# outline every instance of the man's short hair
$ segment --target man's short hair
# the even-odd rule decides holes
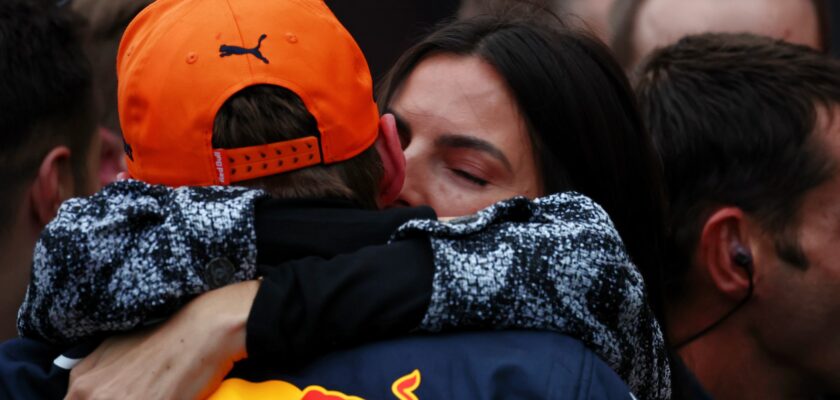
[[[72,152],[71,163],[76,187],[84,187],[88,178],[85,168],[94,133],[91,68],[82,49],[80,38],[80,20],[68,10],[57,6],[52,2],[17,0],[0,1],[0,133],[0,184],[3,188],[3,194],[0,198],[0,231],[9,226],[17,212],[21,192],[34,177],[46,154],[55,147],[61,145],[68,146]]]
[[[631,68],[636,56],[637,51],[635,47],[638,15],[645,0],[615,0],[609,14],[610,36],[609,44],[619,64],[627,70]],[[829,47],[831,34],[826,0],[811,0],[814,6],[819,24],[818,30],[820,37],[821,50],[827,51]]]
[[[290,90],[278,86],[266,85],[255,85],[242,90],[227,100],[218,112],[214,123],[212,143],[214,148],[236,148],[254,146],[319,135],[317,123],[314,117],[306,108],[300,97]],[[323,198],[330,197],[347,199],[367,208],[376,208],[380,182],[383,175],[383,164],[373,145],[357,156],[339,163],[315,165],[302,169],[240,182],[236,184],[264,189],[277,198]]]
[[[684,38],[677,43],[654,52],[639,72],[638,92],[642,109],[663,162],[670,207],[668,222],[671,239],[668,262],[673,267],[666,270],[670,284],[678,283],[689,266],[702,228],[709,213],[717,207],[729,205],[738,207],[753,216],[774,238],[777,253],[785,262],[804,268],[809,264],[798,244],[797,211],[804,195],[835,174],[835,161],[821,147],[821,140],[815,136],[818,112],[823,107],[836,107],[840,102],[840,62],[807,47],[747,34],[703,34]]]

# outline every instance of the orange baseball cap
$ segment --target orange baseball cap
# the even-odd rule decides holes
[[[140,13],[126,29],[117,57],[119,114],[124,136],[128,170],[133,178],[152,183],[174,186],[189,185],[218,185],[280,173],[322,163],[334,163],[352,158],[371,146],[377,138],[379,116],[373,97],[371,76],[365,59],[355,41],[321,0],[158,0]],[[226,100],[242,89],[259,83],[281,86],[296,93],[316,120],[320,135],[259,146],[230,149],[213,149],[212,134],[215,116]]]

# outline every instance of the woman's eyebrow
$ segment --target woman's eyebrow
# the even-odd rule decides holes
[[[510,162],[503,152],[492,144],[476,137],[456,134],[444,134],[435,139],[435,147],[463,148],[475,150],[483,152],[500,161],[509,172],[512,172],[512,166]]]

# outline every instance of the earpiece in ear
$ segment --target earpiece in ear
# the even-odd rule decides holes
[[[753,293],[754,288],[752,267],[753,261],[751,253],[746,248],[739,244],[732,246],[732,261],[738,266],[743,268],[749,279],[749,286],[746,294],[743,299],[728,312],[716,321],[700,331],[675,345],[674,348],[679,349],[699,338],[705,335],[717,327],[726,320],[749,301]]]
[[[747,268],[751,267],[753,262],[752,257],[748,250],[743,247],[739,245],[735,247],[733,256],[733,262],[737,265],[743,268]]]

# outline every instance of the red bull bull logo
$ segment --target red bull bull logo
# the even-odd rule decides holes
[[[210,400],[274,399],[279,400],[365,400],[360,397],[345,394],[338,391],[331,390],[315,385],[309,386],[301,390],[292,383],[277,380],[255,383],[236,378],[225,380],[215,393],[210,396]],[[399,378],[391,385],[391,391],[397,400],[420,400],[414,393],[419,387],[421,382],[421,372],[416,369],[410,373]]]
[[[420,386],[421,380],[421,375],[419,370],[415,369],[414,371],[396,380],[391,387],[392,392],[397,399],[402,400],[419,400],[414,391]]]

